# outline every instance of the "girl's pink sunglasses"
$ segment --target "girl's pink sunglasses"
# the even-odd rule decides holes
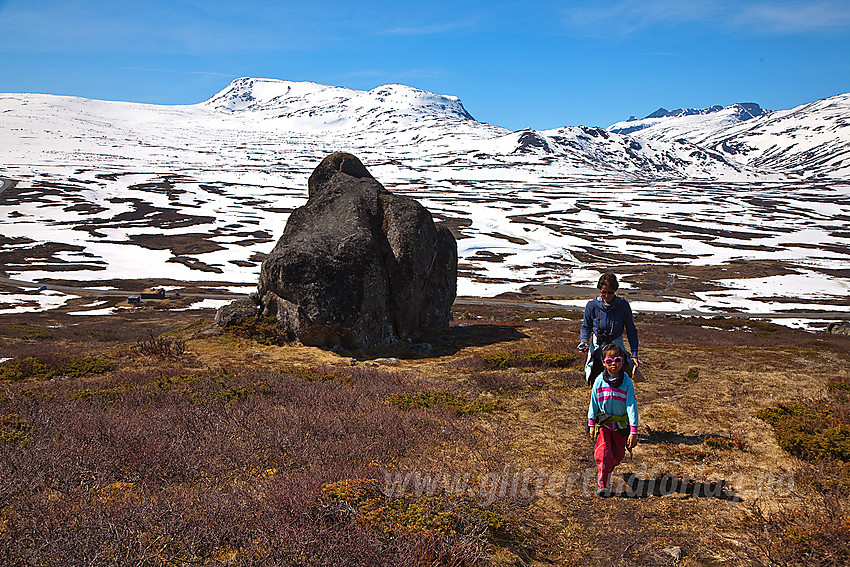
[[[619,363],[623,361],[623,357],[617,356],[613,358],[607,358],[603,359],[603,362],[608,365],[615,364]]]

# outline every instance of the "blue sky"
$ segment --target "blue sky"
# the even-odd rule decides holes
[[[34,92],[164,104],[193,104],[209,98],[235,78],[245,76],[316,82],[365,90],[389,83],[401,83],[441,94],[457,95],[475,119],[514,129],[548,129],[566,125],[605,126],[633,115],[642,117],[656,110],[754,101],[769,109],[785,109],[850,90],[850,0],[779,1],[719,0],[619,0],[429,1],[421,2],[312,0],[308,2],[233,0],[0,0],[0,92]]]

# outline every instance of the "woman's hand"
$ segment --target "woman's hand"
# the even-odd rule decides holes
[[[579,343],[577,347],[577,350],[583,351],[587,351],[589,349],[588,344],[582,341],[582,342]]]
[[[628,438],[627,441],[627,447],[630,449],[634,448],[638,443],[638,437],[635,433],[630,433]]]
[[[640,363],[639,364],[639,359],[635,356],[633,357],[632,358],[633,366],[633,370],[637,369]]]

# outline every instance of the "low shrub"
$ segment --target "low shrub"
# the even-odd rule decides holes
[[[33,378],[44,380],[62,376],[73,378],[79,378],[85,376],[102,374],[113,369],[115,365],[113,361],[104,358],[81,356],[47,361],[34,357],[13,358],[0,364],[0,380],[17,381]]]
[[[716,435],[707,435],[703,441],[705,445],[712,449],[727,450],[738,449],[742,450],[745,448],[745,444],[743,440],[737,437],[729,438]]]
[[[160,375],[146,386],[147,390],[155,392],[166,391],[186,398],[194,403],[200,403],[213,400],[226,401],[244,400],[256,394],[265,396],[270,395],[271,391],[266,378],[240,374],[226,369],[210,370],[185,374],[167,375]]]
[[[485,512],[465,512],[453,501],[384,501],[375,508],[388,515],[377,530],[357,520],[362,512],[321,492],[321,486],[343,479],[365,477],[375,469],[427,453],[440,433],[460,442],[478,437],[472,420],[403,410],[383,400],[410,387],[404,374],[359,367],[340,368],[334,379],[306,379],[293,373],[248,370],[197,370],[176,364],[153,368],[130,366],[91,381],[7,382],[0,405],[0,497],[0,565],[218,565],[371,565],[404,566],[441,564],[472,565],[484,562],[486,542],[467,526],[484,526]],[[486,444],[507,445],[504,431],[494,430]],[[486,466],[501,471],[503,460]],[[24,395],[35,386],[39,395]]]
[[[163,359],[178,359],[185,353],[186,341],[179,338],[160,335],[161,336],[151,336],[146,339],[139,339],[133,349],[136,353]]]
[[[391,498],[384,493],[378,479],[350,479],[323,485],[322,492],[332,502],[343,503],[354,511],[357,521],[368,528],[376,530],[388,536],[394,536],[402,532],[427,533],[445,537],[467,536],[475,539],[482,538],[489,543],[518,544],[525,540],[517,519],[506,513],[504,503],[496,503],[486,506],[480,505],[467,496],[450,496],[444,493],[429,495],[404,494]]]
[[[487,371],[483,372],[474,372],[469,375],[469,381],[485,391],[500,393],[500,394],[519,390],[531,387],[538,387],[543,384],[543,379],[534,374],[514,372]]]
[[[227,333],[240,337],[249,339],[264,345],[276,345],[280,346],[286,344],[290,339],[287,333],[278,320],[274,317],[267,317],[257,316],[248,318],[229,326],[224,329]]]
[[[515,367],[524,368],[570,368],[579,362],[580,355],[574,352],[562,351],[496,351],[481,355],[477,355],[472,358],[480,360],[484,368],[497,369],[502,369]]]
[[[386,403],[393,405],[403,410],[426,409],[438,407],[449,408],[461,414],[484,412],[503,411],[508,408],[502,400],[491,400],[479,398],[471,402],[463,395],[443,391],[439,392],[421,391],[414,393],[405,392],[392,394],[386,398]]]
[[[302,368],[299,368],[286,371],[288,374],[307,381],[332,381],[336,380],[346,382],[350,381],[350,376],[335,369]]]
[[[830,567],[850,564],[850,464],[821,461],[817,463],[803,463],[794,476],[796,488],[791,493],[791,502],[775,508],[767,509],[761,506],[760,500],[755,500],[741,517],[740,524],[745,534],[746,545],[742,547],[749,564],[766,567],[782,566],[789,567],[800,565]],[[802,493],[812,493],[814,497],[805,497]]]
[[[255,394],[266,395],[270,395],[270,390],[267,384],[263,382],[241,386],[234,386],[225,388],[212,394],[212,398],[216,399],[229,401],[245,399]]]
[[[40,340],[49,339],[53,336],[50,330],[41,327],[24,324],[9,324],[4,327],[11,335],[24,340]]]
[[[40,360],[34,357],[24,357],[22,358],[14,358],[0,363],[0,380],[17,381],[29,378],[47,378],[50,371],[47,365]]]
[[[0,443],[15,445],[21,445],[28,442],[28,435],[32,428],[29,423],[18,414],[10,414],[6,415],[0,415]]]
[[[115,363],[108,359],[93,357],[71,357],[61,363],[55,374],[67,376],[71,378],[79,378],[85,376],[102,374],[111,370],[115,367]]]
[[[103,402],[109,402],[114,400],[131,389],[127,386],[115,386],[117,387],[99,389],[93,388],[87,388],[73,393],[69,395],[69,399],[74,400],[85,400],[94,399]]]
[[[841,420],[832,409],[815,405],[815,403],[782,404],[757,411],[755,416],[771,425],[780,448],[794,455],[806,459],[837,459],[843,461],[850,461],[850,423]]]

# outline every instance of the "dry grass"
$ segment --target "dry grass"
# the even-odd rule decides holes
[[[209,322],[189,313],[130,313],[125,320],[64,317],[60,314],[0,318],[0,357],[28,357],[53,363],[71,356],[97,356],[113,364],[101,372],[62,379],[34,376],[0,382],[0,564],[139,565],[459,565],[556,564],[671,565],[665,546],[681,547],[684,565],[846,565],[850,474],[842,462],[804,461],[781,450],[770,425],[754,416],[763,408],[820,400],[830,379],[848,378],[848,338],[809,334],[768,325],[731,320],[704,322],[639,316],[645,380],[636,384],[641,414],[641,443],[616,471],[615,498],[599,499],[592,493],[595,469],[584,426],[589,393],[578,361],[569,360],[579,333],[577,320],[538,320],[517,309],[481,307],[465,308],[465,320],[430,340],[430,349],[391,349],[382,353],[337,353],[296,345],[265,345],[235,336],[206,334]],[[186,347],[164,357],[133,346],[153,339]],[[369,358],[396,356],[397,365],[367,366]],[[346,493],[338,488],[377,487],[381,491]]]

